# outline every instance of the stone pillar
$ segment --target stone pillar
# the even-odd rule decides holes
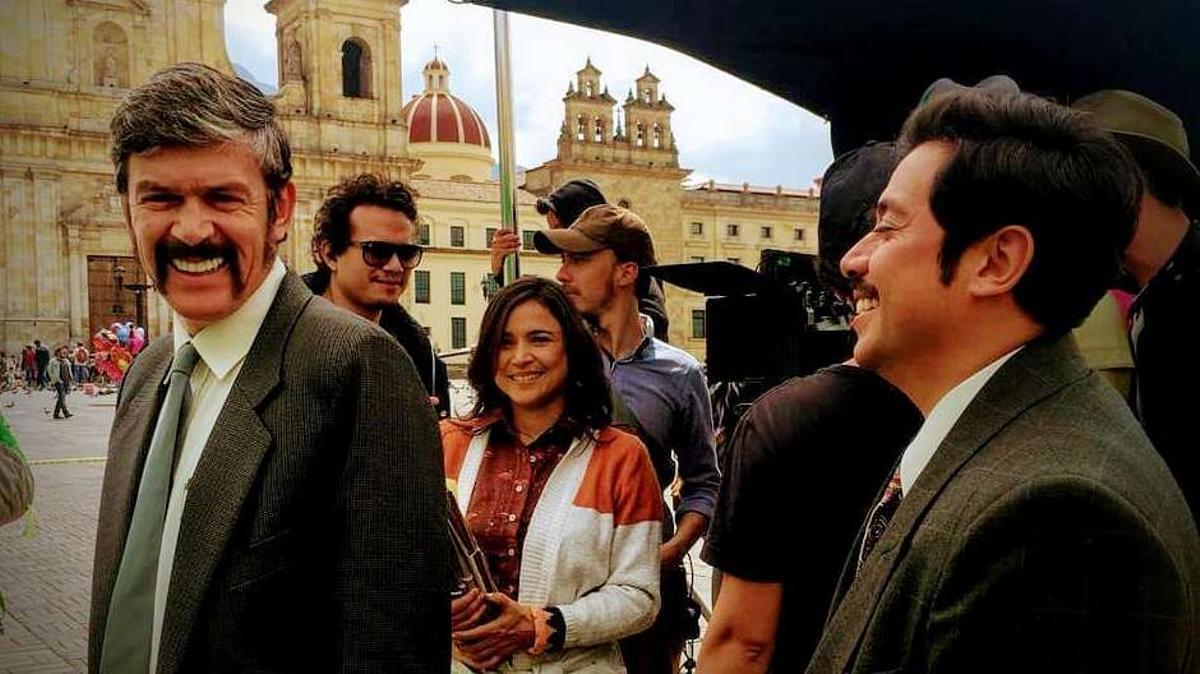
[[[82,251],[81,228],[78,223],[67,223],[65,227],[67,243],[69,279],[68,293],[70,309],[69,314],[70,319],[69,328],[71,339],[86,341],[90,338],[88,322],[89,314],[86,259]]]
[[[54,343],[65,342],[70,336],[71,328],[68,305],[68,294],[70,290],[66,260],[67,248],[64,229],[58,222],[60,175],[58,171],[38,169],[32,172],[33,191],[32,226],[34,230],[34,257],[31,261],[36,280],[36,319],[39,325],[39,331],[45,340]]]
[[[28,170],[10,169],[0,174],[0,212],[7,214],[0,222],[5,243],[2,303],[0,318],[4,327],[3,347],[12,349],[31,342],[36,332],[34,325],[36,313],[36,283],[33,272],[37,263],[34,241],[32,180]]]

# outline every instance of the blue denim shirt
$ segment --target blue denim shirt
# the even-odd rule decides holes
[[[682,483],[681,503],[676,512],[677,518],[686,512],[696,512],[711,519],[719,490],[720,477],[717,465],[711,407],[706,379],[699,362],[690,354],[653,337],[651,328],[638,347],[627,356],[616,360],[605,354],[611,381],[615,391],[637,419],[643,430],[674,457]],[[669,465],[670,457],[651,456],[664,489],[673,476],[664,474],[663,465]]]

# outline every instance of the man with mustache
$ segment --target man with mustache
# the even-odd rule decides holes
[[[389,334],[315,296],[276,254],[288,233],[296,197],[289,148],[270,101],[248,82],[199,63],[168,66],[126,96],[113,116],[111,155],[132,241],[143,267],[172,309],[173,334],[154,341],[135,359],[122,384],[110,438],[97,532],[89,639],[90,672],[329,671],[447,671],[449,659],[449,549],[443,528],[444,482],[436,421],[409,358]]]
[[[424,330],[399,303],[399,297],[406,289],[413,270],[420,264],[423,249],[414,243],[417,213],[414,195],[407,185],[372,173],[346,177],[330,190],[316,217],[310,247],[317,270],[302,277],[310,289],[340,307],[378,324],[401,344],[414,362],[430,400],[441,418],[449,415],[449,391],[446,365],[436,354]]]
[[[908,117],[899,140],[902,158],[877,202],[874,228],[845,255],[840,268],[855,283],[855,361],[880,373],[914,402],[926,418],[884,484],[849,554],[832,613],[807,671],[811,672],[1195,672],[1200,645],[1200,539],[1181,491],[1119,394],[1084,363],[1070,331],[1084,320],[1116,274],[1120,252],[1131,238],[1142,184],[1127,151],[1083,114],[1028,94],[960,89],[935,96]]]

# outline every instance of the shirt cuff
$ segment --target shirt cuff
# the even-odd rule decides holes
[[[547,651],[554,652],[562,650],[565,640],[566,627],[564,618],[560,609],[555,606],[547,606],[545,609],[549,616],[547,623],[551,630]]]

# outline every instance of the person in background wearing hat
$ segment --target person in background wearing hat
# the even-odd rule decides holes
[[[1142,172],[1145,185],[1134,235],[1122,258],[1125,273],[1139,290],[1130,312],[1131,336],[1135,366],[1132,405],[1148,436],[1168,465],[1187,498],[1194,519],[1200,520],[1200,429],[1194,421],[1195,397],[1185,393],[1200,383],[1200,359],[1194,347],[1200,336],[1200,314],[1196,309],[1200,296],[1200,228],[1195,220],[1200,216],[1200,173],[1190,159],[1186,131],[1178,115],[1149,99],[1129,91],[1104,90],[1079,99],[1072,107],[1087,112],[1129,149]]]
[[[548,229],[562,229],[570,226],[585,209],[608,202],[596,182],[584,178],[567,181],[546,197],[539,198],[536,203],[536,211],[545,217]],[[651,279],[639,293],[639,310],[653,321],[655,338],[668,342],[669,319],[665,308],[665,297],[660,280]],[[501,229],[494,234],[490,250],[492,275],[485,293],[489,298],[503,283],[503,262],[506,257],[519,249],[520,243],[519,237],[512,231]]]
[[[634,213],[621,207],[604,204],[587,208],[569,228],[538,231],[534,240],[539,252],[561,255],[562,263],[556,275],[576,309],[593,323],[614,389],[615,420],[633,428],[647,447],[661,487],[665,490],[675,479],[677,466],[682,485],[674,520],[664,518],[664,542],[660,550],[662,607],[653,627],[622,642],[622,654],[629,671],[653,674],[675,672],[689,626],[689,595],[681,561],[706,530],[716,502],[720,479],[716,463],[715,442],[707,383],[700,364],[693,356],[654,337],[644,316],[638,312],[637,287],[648,280],[640,270],[656,263],[653,242],[644,222]]]
[[[845,557],[880,485],[892,471],[901,451],[923,421],[920,412],[904,394],[871,370],[854,366],[852,361],[789,380],[758,398],[738,423],[728,446],[717,507],[701,557],[724,575],[699,657],[699,671],[707,673],[802,672],[817,644]],[[850,285],[837,268],[841,257],[874,226],[875,203],[897,161],[893,143],[867,145],[837,158],[822,179],[819,226],[821,275],[826,282],[848,298]],[[781,533],[795,524],[804,527],[803,555],[784,554],[779,542]],[[797,481],[820,475],[821,488],[796,490]],[[794,518],[795,513],[818,513],[820,517]]]

